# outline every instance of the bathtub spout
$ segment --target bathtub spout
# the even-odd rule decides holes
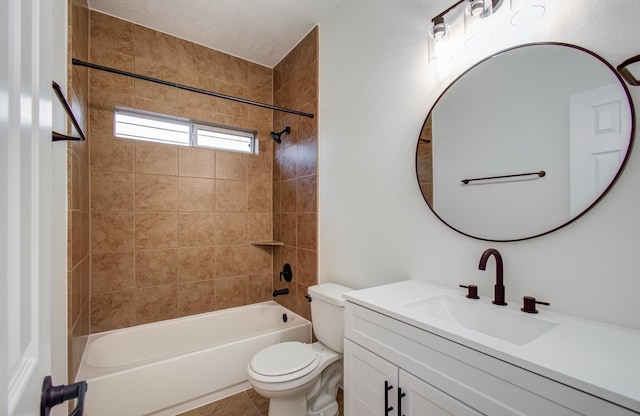
[[[273,297],[275,297],[281,295],[285,295],[289,294],[289,289],[287,288],[283,289],[275,290],[273,292]]]

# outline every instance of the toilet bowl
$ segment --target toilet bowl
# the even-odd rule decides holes
[[[247,370],[250,383],[258,394],[270,399],[269,408],[269,416],[334,416],[338,414],[338,406],[336,400],[337,389],[343,374],[342,358],[344,330],[343,315],[344,301],[341,294],[353,289],[331,283],[308,287],[311,300],[312,323],[318,342],[307,344],[296,342],[286,342],[272,345],[260,351],[250,360]]]

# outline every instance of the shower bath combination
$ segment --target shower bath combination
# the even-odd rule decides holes
[[[270,135],[273,140],[277,143],[279,144],[282,142],[281,137],[282,134],[290,134],[291,130],[289,126],[286,126],[285,129],[280,132],[276,133],[277,132],[271,132]]]
[[[267,347],[282,342],[311,342],[311,322],[273,301],[248,305],[100,333],[90,335],[79,369],[78,380],[87,380],[90,393],[85,396],[85,413],[94,416],[120,416],[145,415],[164,416],[175,415],[245,390],[250,387],[246,367],[252,356]],[[171,379],[166,383],[155,383],[162,379]],[[198,371],[204,368],[216,371]]]

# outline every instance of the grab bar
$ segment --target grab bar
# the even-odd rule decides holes
[[[478,178],[470,179],[464,179],[460,181],[466,185],[467,184],[474,181],[481,181],[485,180],[498,179],[514,177],[528,176],[532,175],[536,175],[539,177],[543,177],[547,174],[546,173],[545,171],[538,171],[540,172],[536,172],[517,174],[505,175],[489,177]]]
[[[52,81],[52,86],[55,93],[63,107],[66,113],[69,117],[74,127],[78,133],[80,137],[75,137],[67,135],[52,131],[52,141],[60,141],[64,140],[75,141],[85,141],[86,137],[69,104],[62,91],[61,87],[54,81]]]

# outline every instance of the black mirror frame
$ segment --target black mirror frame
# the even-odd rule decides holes
[[[469,234],[454,227],[448,223],[440,216],[435,211],[420,188],[418,157],[420,142],[419,138],[416,147],[416,159],[415,163],[416,175],[418,187],[427,205],[435,216],[443,223],[453,230],[465,236],[479,240],[493,242],[511,242],[528,240],[552,233],[572,223],[582,217],[603,199],[615,185],[625,168],[629,159],[635,140],[635,132],[636,128],[634,104],[628,88],[617,69],[602,57],[594,52],[582,47],[571,44],[559,42],[535,42],[518,45],[499,51],[481,60],[466,70],[449,84],[442,92],[429,111],[420,132],[424,130],[428,118],[440,100],[453,85],[461,78],[476,67],[489,60],[497,56],[515,49],[531,46],[549,45],[573,48],[588,54],[595,58],[608,68],[617,78],[626,95],[629,104],[631,123],[631,128],[628,149],[618,171],[612,181],[596,200],[579,214],[563,224],[541,233],[526,237],[511,239],[494,239],[481,237]]]

